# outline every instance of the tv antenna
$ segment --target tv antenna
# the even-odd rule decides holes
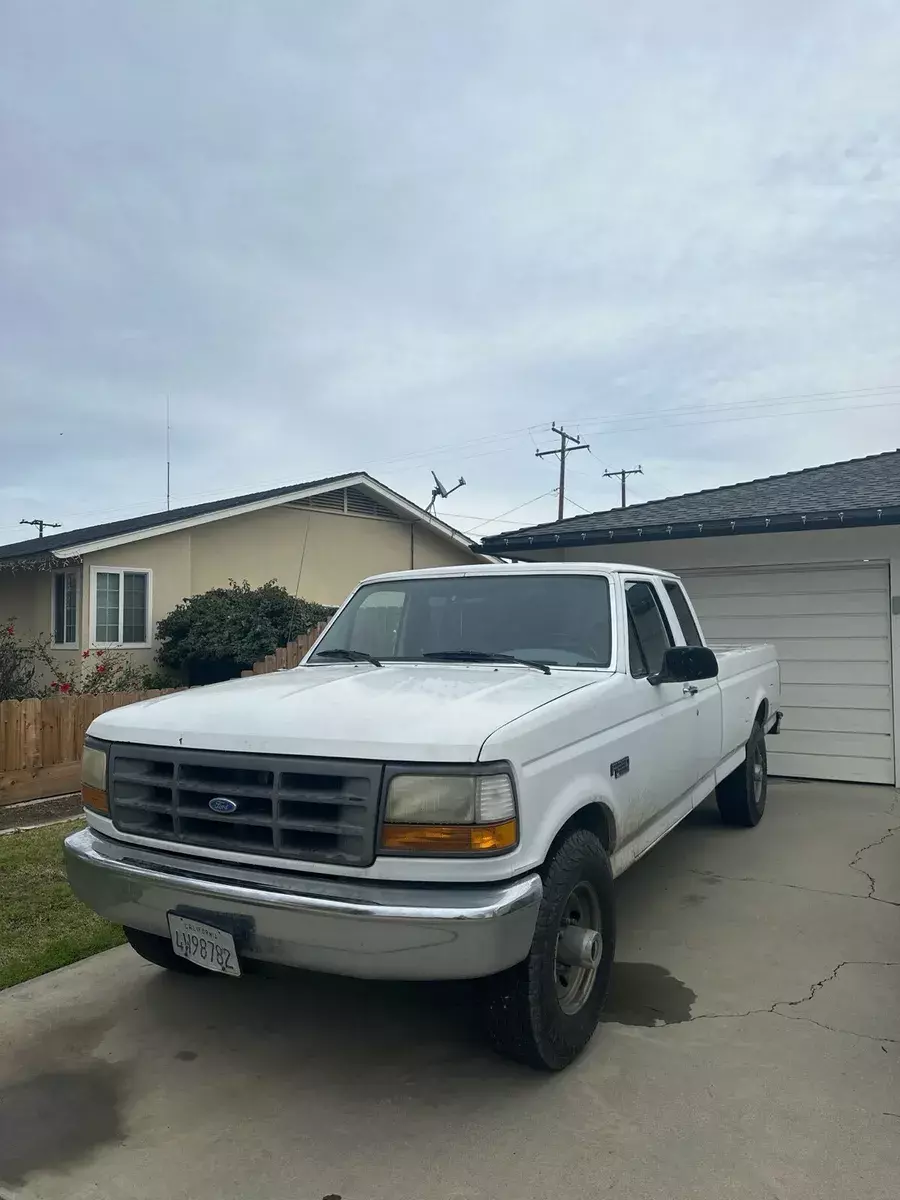
[[[432,492],[431,499],[425,511],[435,514],[435,505],[438,497],[445,499],[454,492],[467,484],[464,477],[460,476],[457,483],[449,489],[446,488],[433,470],[431,472],[434,481],[434,485]]]

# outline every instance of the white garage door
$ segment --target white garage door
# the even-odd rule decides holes
[[[781,737],[769,740],[770,771],[776,775],[894,784],[888,569],[881,566],[844,568],[683,573],[709,641],[769,641],[776,646],[781,666],[783,723]]]

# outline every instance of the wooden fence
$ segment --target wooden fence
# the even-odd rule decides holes
[[[156,689],[144,691],[55,697],[17,701],[0,701],[0,806],[75,791],[80,787],[80,764],[84,737],[89,724],[102,712],[138,701],[166,694],[177,689]],[[325,627],[323,623],[257,662],[241,675],[249,676],[297,666]]]
[[[145,699],[159,696],[177,689],[155,689],[145,691],[69,696],[0,702],[0,806],[75,791],[80,787],[80,763],[85,732],[93,719],[105,711]]]
[[[269,655],[253,664],[252,668],[242,672],[242,677],[248,677],[253,675],[272,672],[297,666],[326,626],[328,622],[322,622],[307,633],[290,642],[286,646],[277,648],[273,654]]]

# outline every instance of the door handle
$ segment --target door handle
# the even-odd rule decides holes
[[[683,695],[694,697],[699,691],[698,687],[690,683],[685,683],[683,687]]]

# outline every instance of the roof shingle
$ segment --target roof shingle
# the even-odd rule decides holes
[[[658,500],[523,528],[483,539],[485,552],[502,554],[513,548],[541,548],[560,544],[638,541],[654,536],[683,537],[722,535],[731,532],[756,532],[775,526],[779,529],[825,526],[830,523],[877,524],[883,519],[900,520],[900,449],[889,452]],[[895,516],[884,511],[897,509]]]
[[[91,542],[157,527],[162,530],[168,525],[192,518],[329,484],[337,485],[346,480],[360,477],[363,472],[352,472],[339,475],[227,498],[205,503],[163,511],[103,524],[71,530],[39,538],[34,538],[0,547],[0,561],[41,555]]]

